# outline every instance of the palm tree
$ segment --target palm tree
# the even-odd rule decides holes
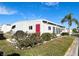
[[[76,26],[77,29],[79,27],[79,23],[77,19],[73,18],[72,21],[73,22],[75,22]]]
[[[78,27],[79,26],[79,22],[77,21],[78,20],[72,17],[72,13],[70,13],[64,17],[61,21],[61,23],[68,22],[68,27],[70,31],[70,26],[71,28],[73,21],[77,26]]]

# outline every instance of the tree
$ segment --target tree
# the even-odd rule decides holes
[[[77,26],[78,27],[79,26],[79,22],[77,21],[78,20],[72,17],[72,13],[70,13],[64,17],[61,21],[61,23],[68,22],[68,27],[70,31],[70,26],[71,28],[73,21]]]
[[[78,32],[76,28],[74,28],[72,29],[73,33],[77,33]]]
[[[79,27],[79,23],[77,19],[73,18],[72,21],[73,23],[74,21],[77,27],[75,28],[78,28]]]

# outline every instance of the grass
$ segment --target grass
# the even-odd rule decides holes
[[[4,40],[1,40],[0,43],[0,48],[2,48],[2,49],[5,53],[6,55],[14,52],[18,53],[23,56],[53,56],[51,55],[56,56],[63,56],[73,41],[74,39],[74,37],[64,37],[60,38],[55,39],[57,40],[50,41],[45,44],[43,44],[39,46],[34,47],[30,49],[23,50],[15,49],[15,47],[14,47],[9,43]]]
[[[12,47],[10,43],[5,40],[0,40],[0,47],[1,51],[4,51],[6,55],[10,53],[16,52],[14,51],[16,50],[13,46]]]

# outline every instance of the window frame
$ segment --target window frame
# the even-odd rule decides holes
[[[33,28],[32,24],[30,27],[29,25],[29,30],[32,30]]]
[[[48,30],[51,30],[51,26],[48,26]]]

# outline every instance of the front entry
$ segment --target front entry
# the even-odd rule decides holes
[[[36,33],[40,33],[40,24],[36,24]]]

